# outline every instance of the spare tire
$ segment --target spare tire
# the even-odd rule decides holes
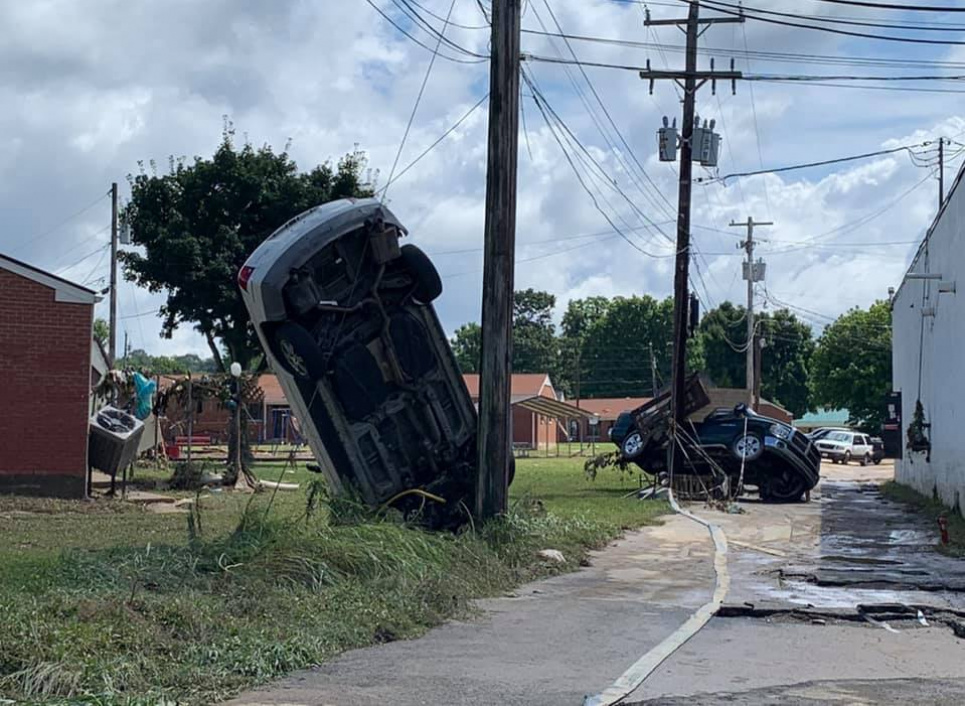
[[[273,329],[270,333],[274,357],[282,368],[301,380],[316,381],[323,376],[325,368],[325,356],[312,335],[302,326],[293,322],[285,322]]]
[[[426,254],[417,246],[410,244],[401,246],[401,263],[412,276],[415,284],[414,298],[420,303],[427,304],[435,300],[442,292],[442,281],[434,265]]]

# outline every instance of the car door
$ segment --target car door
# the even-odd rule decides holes
[[[862,458],[866,455],[872,455],[873,449],[869,437],[866,435],[861,435],[860,438],[861,444],[859,452],[854,453],[856,457]]]

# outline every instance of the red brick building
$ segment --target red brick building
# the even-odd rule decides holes
[[[0,255],[0,377],[4,382],[0,392],[0,492],[65,497],[83,497],[86,492],[88,429],[92,371],[91,346],[94,304],[99,299],[94,292],[19,261]]]
[[[512,374],[511,391],[513,442],[514,446],[533,448],[555,446],[559,433],[565,429],[556,418],[540,414],[524,407],[520,403],[538,397],[556,401],[557,395],[548,374]],[[464,374],[463,377],[474,404],[478,404],[479,396],[479,374]]]

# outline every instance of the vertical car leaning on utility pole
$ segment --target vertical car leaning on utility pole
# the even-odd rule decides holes
[[[238,282],[260,342],[333,492],[350,492],[371,507],[392,505],[407,513],[420,514],[426,523],[436,527],[462,525],[473,507],[477,470],[477,416],[432,302],[441,294],[442,284],[434,265],[418,247],[398,241],[408,233],[392,212],[376,199],[342,199],[315,207],[284,224],[256,249],[239,272]]]

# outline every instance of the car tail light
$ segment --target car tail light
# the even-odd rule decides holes
[[[241,268],[238,275],[238,285],[245,291],[247,291],[249,281],[253,273],[255,268],[246,265]]]

